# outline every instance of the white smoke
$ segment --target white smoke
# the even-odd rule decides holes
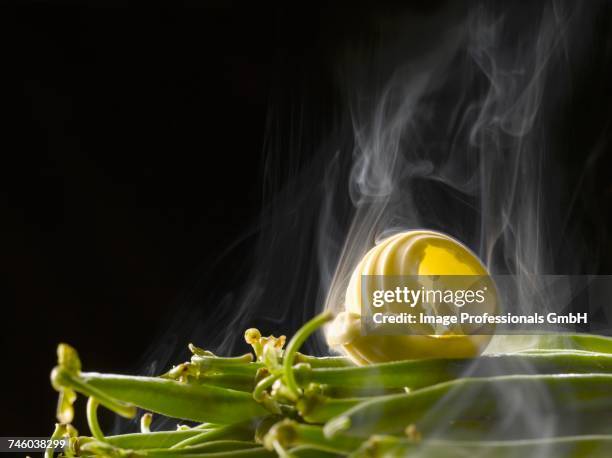
[[[351,116],[353,143],[349,190],[354,212],[329,289],[325,307],[336,311],[342,309],[347,282],[358,261],[377,240],[398,230],[424,228],[441,230],[465,242],[481,257],[492,273],[516,275],[520,312],[545,311],[561,294],[547,295],[534,274],[555,273],[565,235],[557,231],[562,221],[559,174],[551,149],[555,115],[567,91],[568,53],[581,51],[572,41],[586,24],[579,5],[537,2],[503,7],[490,3],[473,4],[467,13],[455,10],[434,19],[410,16],[393,20],[398,26],[381,37],[379,50],[354,51],[351,57],[357,64],[345,71],[353,85],[347,95]],[[514,391],[498,393],[505,420],[495,426],[494,437],[551,436],[558,430],[556,415],[545,387],[529,393]],[[478,392],[460,400],[451,393],[423,422],[440,425],[433,434],[446,435],[446,426],[467,404],[478,401]],[[330,191],[321,227],[325,233],[333,216],[335,193]],[[326,237],[322,237],[321,256],[328,263],[329,251]],[[561,264],[570,273],[578,263],[572,258]],[[530,456],[549,456],[545,447]]]
[[[439,229],[465,242],[481,257],[492,273],[519,275],[522,303],[545,308],[544,299],[532,304],[543,287],[532,284],[535,274],[555,273],[555,260],[562,236],[554,231],[560,223],[558,175],[550,142],[552,119],[561,96],[566,62],[568,31],[578,12],[565,10],[557,3],[515,7],[502,11],[499,6],[482,3],[463,13],[455,11],[441,18],[406,17],[403,26],[411,39],[395,35],[382,43],[385,58],[394,62],[378,68],[376,59],[369,65],[360,62],[361,72],[349,97],[354,138],[353,159],[348,189],[355,211],[327,297],[326,306],[335,310],[343,306],[343,296],[349,276],[357,262],[375,241],[395,231],[416,228]],[[422,34],[433,43],[414,56],[415,36]]]

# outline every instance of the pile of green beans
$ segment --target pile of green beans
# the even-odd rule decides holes
[[[528,457],[533,455],[560,458],[612,457],[612,338],[577,334],[505,337],[504,346],[478,358],[410,360],[356,367],[344,357],[315,357],[298,352],[305,340],[331,317],[325,313],[306,323],[285,346],[285,337],[263,337],[257,329],[246,330],[245,339],[254,352],[235,357],[221,357],[190,344],[191,359],[154,378],[82,371],[78,352],[65,343],[58,346],[58,364],[51,373],[51,383],[59,393],[56,427],[52,439],[67,439],[68,446],[62,451],[47,450],[44,458],[65,457],[139,458],[144,457],[236,458],[277,457],[395,457],[402,456],[439,457]],[[141,431],[117,435],[105,435],[98,421],[99,405],[129,419],[141,413]],[[512,429],[498,427],[513,420],[507,400],[533,399],[540,394],[543,402],[522,406],[523,416],[555,426],[552,430],[518,422]],[[88,398],[86,413],[89,435],[79,434],[73,426],[73,405],[78,394]],[[153,415],[174,418],[180,426],[170,431],[150,431]]]

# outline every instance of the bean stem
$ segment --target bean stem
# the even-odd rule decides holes
[[[273,442],[277,441],[286,448],[298,446],[298,445],[307,446],[323,451],[334,453],[348,453],[356,449],[361,445],[362,441],[348,436],[339,435],[330,439],[325,436],[321,427],[303,424],[290,420],[284,420],[275,424],[264,438],[264,445],[270,449]]]
[[[264,394],[268,388],[272,386],[276,380],[278,380],[281,376],[281,374],[270,374],[258,382],[253,392],[253,397],[256,401],[260,402],[264,400]]]
[[[98,422],[97,411],[99,404],[94,397],[89,397],[87,402],[86,413],[89,428],[91,432],[93,437],[98,440],[103,442],[106,440]]]
[[[299,329],[290,341],[283,355],[283,371],[287,388],[292,395],[297,398],[300,395],[301,391],[296,381],[293,369],[294,360],[297,352],[306,339],[321,326],[332,319],[332,313],[327,311],[320,314],[309,321],[305,325]]]
[[[53,441],[63,439],[67,439],[68,433],[66,425],[60,423],[56,423],[54,431],[49,439],[49,443],[53,445]],[[54,458],[54,447],[51,445],[45,449],[44,458]]]
[[[313,395],[300,398],[296,404],[299,414],[306,422],[316,424],[321,424],[364,402],[368,398],[352,398],[334,399],[319,395]]]

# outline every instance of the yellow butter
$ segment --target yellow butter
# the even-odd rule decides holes
[[[458,333],[454,329],[442,335],[361,335],[361,313],[362,275],[375,276],[375,282],[366,284],[369,289],[384,289],[388,282],[385,276],[412,276],[443,275],[488,277],[488,271],[476,255],[460,242],[445,234],[433,231],[421,230],[413,230],[394,235],[382,241],[368,252],[354,270],[346,292],[344,309],[329,326],[326,334],[328,342],[331,346],[338,347],[357,364],[365,364],[398,360],[428,358],[460,358],[476,356],[482,352],[490,340],[491,335],[469,335]],[[495,313],[497,300],[490,300],[483,306],[487,312]]]

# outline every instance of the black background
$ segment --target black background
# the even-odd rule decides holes
[[[3,314],[2,353],[7,376],[3,378],[3,412],[0,429],[3,435],[47,436],[52,430],[56,396],[47,379],[55,360],[55,345],[63,340],[77,347],[88,369],[129,372],[138,370],[156,335],[164,330],[182,291],[190,291],[221,255],[232,269],[244,263],[262,202],[264,147],[270,100],[285,100],[291,106],[313,93],[323,104],[331,85],[329,60],[334,47],[329,28],[341,23],[322,10],[240,6],[225,2],[194,2],[181,6],[141,8],[108,8],[106,2],[80,2],[80,6],[46,2],[22,2],[3,6],[0,18],[2,73],[2,206],[3,210],[1,270]],[[212,283],[220,290],[232,287],[225,275],[217,275]],[[225,251],[232,243],[245,238],[246,242],[229,257]]]
[[[247,269],[249,248],[266,194],[283,185],[283,175],[272,185],[264,182],[266,135],[273,121],[287,116],[304,103],[315,114],[307,134],[323,136],[338,97],[333,62],[343,43],[366,36],[370,11],[364,6],[287,9],[273,5],[252,7],[220,2],[168,3],[169,7],[125,8],[102,2],[68,6],[50,2],[23,2],[3,5],[0,15],[1,102],[1,170],[0,199],[2,207],[0,283],[2,304],[2,435],[45,436],[52,431],[56,395],[47,381],[57,342],[66,340],[78,348],[89,369],[128,372],[138,369],[157,334],[162,333],[183,291],[189,291],[204,278],[214,276],[213,286],[220,290],[231,288],[235,278],[210,272],[220,256],[231,269]],[[610,36],[607,22],[594,31],[598,48],[577,78],[566,122],[572,129],[562,158],[570,183],[577,182],[593,138],[606,130],[610,118]],[[609,144],[604,136],[602,150],[590,170],[581,200],[586,202],[580,220],[586,234],[595,234],[602,239],[600,272],[610,273],[610,244],[599,236],[609,221],[611,192]],[[439,3],[411,4],[409,8],[425,13],[438,7]],[[243,241],[237,250],[226,252],[237,239]],[[391,15],[398,5],[379,6]]]

